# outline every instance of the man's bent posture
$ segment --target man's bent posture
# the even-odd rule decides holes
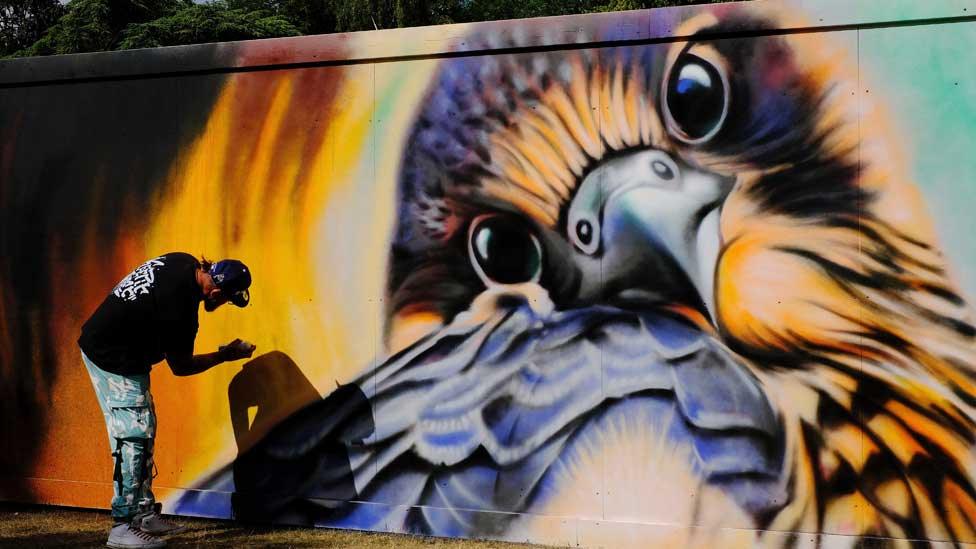
[[[183,527],[163,519],[151,489],[156,418],[150,388],[150,368],[165,358],[174,374],[184,376],[200,373],[222,362],[250,357],[255,346],[237,339],[213,353],[193,355],[194,343],[198,327],[198,311],[201,300],[209,313],[228,301],[242,308],[249,302],[250,271],[241,261],[226,259],[213,264],[205,259],[201,261],[186,253],[170,253],[145,262],[120,281],[85,324],[78,342],[107,426],[114,463],[114,495],[111,504],[114,523],[107,545],[114,548],[154,548],[166,545],[158,536],[182,531]]]

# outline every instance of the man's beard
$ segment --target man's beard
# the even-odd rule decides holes
[[[213,312],[220,305],[217,301],[210,298],[204,298],[204,305],[205,311],[209,312]]]

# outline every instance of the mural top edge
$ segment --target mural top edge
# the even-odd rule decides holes
[[[721,10],[725,6],[744,2],[732,2],[725,4],[707,4],[627,11],[409,28],[167,47],[159,48],[0,60],[0,88],[97,79],[118,79],[188,74],[273,69],[279,67],[380,62],[512,49],[515,42],[520,49],[579,47],[589,44],[683,39],[673,33],[676,24],[706,10]],[[976,21],[976,7],[971,0],[928,0],[923,3],[912,0],[752,0],[751,4],[762,10],[771,9],[801,13],[803,17],[779,27],[782,32],[829,30],[966,21]],[[473,46],[472,36],[491,38]],[[750,29],[742,28],[741,32],[748,36]]]

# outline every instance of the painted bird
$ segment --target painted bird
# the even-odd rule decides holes
[[[237,515],[350,527],[457,536],[536,537],[546,534],[556,516],[678,525],[642,542],[712,546],[735,528],[748,528],[749,544],[796,543],[781,532],[834,533],[928,540],[976,541],[974,335],[972,313],[951,281],[932,228],[880,106],[867,102],[832,35],[770,33],[781,24],[769,8],[723,7],[686,21],[675,33],[690,39],[669,44],[464,56],[444,60],[418,113],[403,154],[397,227],[389,259],[387,342],[393,354],[353,383],[291,417],[208,486],[235,490]],[[512,32],[512,49],[527,25]],[[745,30],[753,36],[721,38]]]

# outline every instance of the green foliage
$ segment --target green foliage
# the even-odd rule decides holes
[[[191,0],[72,0],[68,6],[67,13],[50,28],[41,39],[25,50],[17,54],[22,55],[44,55],[102,51],[114,49],[119,45],[123,30],[130,24],[150,21],[171,15],[181,8],[192,4]]]
[[[306,35],[331,33],[336,32],[337,23],[333,0],[282,0],[280,4],[281,13],[297,26],[302,34]]]
[[[392,28],[393,14],[393,2],[389,0],[337,0],[333,3],[336,19],[336,32],[342,32],[360,30],[372,30],[376,28]]]
[[[71,0],[66,10],[55,0],[0,0],[0,30],[17,29],[15,34],[4,33],[0,55],[45,55],[174,45],[391,28],[648,8],[714,2],[721,0],[217,0],[204,4],[196,4],[191,0]]]
[[[224,2],[216,2],[208,4],[191,4],[169,15],[147,22],[128,25],[122,33],[122,38],[117,49],[143,48],[212,42],[245,40],[299,35],[300,31],[285,17],[264,9],[235,8]]]
[[[8,56],[31,45],[42,37],[45,31],[59,19],[66,12],[66,8],[57,0],[0,0],[0,57]]]

